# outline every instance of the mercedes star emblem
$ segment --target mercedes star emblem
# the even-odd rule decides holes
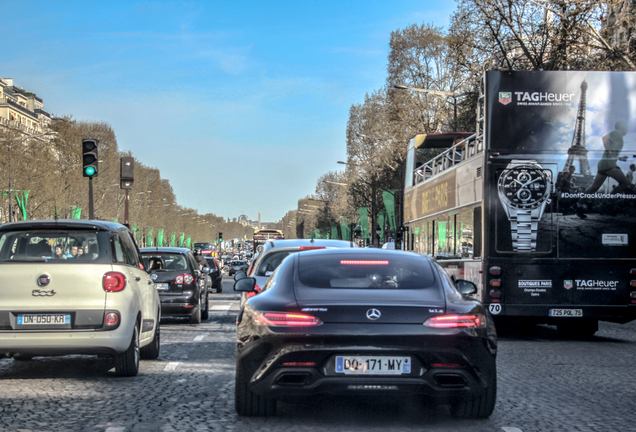
[[[376,320],[381,317],[381,312],[377,309],[369,309],[366,314],[367,318],[371,320]]]

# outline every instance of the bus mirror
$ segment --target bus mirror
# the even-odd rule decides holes
[[[456,282],[455,280],[455,285],[458,290],[462,295],[467,296],[473,295],[477,293],[477,289],[476,285],[472,282],[464,280],[457,280]]]

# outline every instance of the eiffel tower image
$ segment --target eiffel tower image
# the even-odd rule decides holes
[[[584,176],[592,176],[592,174],[587,156],[588,151],[585,144],[585,125],[586,103],[586,92],[588,85],[584,79],[580,86],[581,92],[574,132],[571,146],[568,150],[568,158],[563,170],[563,172],[567,172],[574,162],[578,161],[580,169],[580,173]]]

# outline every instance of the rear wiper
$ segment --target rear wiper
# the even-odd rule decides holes
[[[18,258],[14,259],[4,260],[4,262],[48,262],[48,259],[43,257],[25,257],[21,258]]]

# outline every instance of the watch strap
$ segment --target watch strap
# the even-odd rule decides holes
[[[512,236],[512,244],[514,252],[532,252],[536,250],[536,243],[538,227],[538,216],[532,214],[532,210],[522,210],[518,209],[515,215],[511,215],[510,219]]]

